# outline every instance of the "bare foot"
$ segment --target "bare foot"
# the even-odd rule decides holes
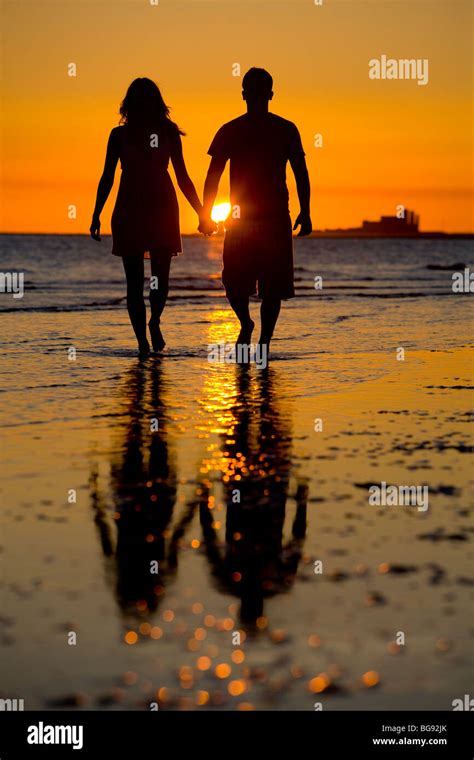
[[[147,340],[145,339],[144,341],[140,342],[138,348],[138,352],[139,358],[145,358],[149,356],[150,354],[150,346]]]
[[[241,324],[241,329],[237,338],[236,342],[236,346],[239,344],[249,345],[251,342],[251,338],[252,334],[255,324],[251,319],[249,323]]]
[[[162,334],[159,322],[157,323],[150,320],[149,325],[150,333],[152,340],[153,350],[156,352],[162,351],[165,347],[166,343]]]

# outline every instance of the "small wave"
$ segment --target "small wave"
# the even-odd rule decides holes
[[[463,263],[458,263],[454,264],[442,265],[432,264],[428,264],[425,268],[429,270],[442,271],[451,271],[456,270],[465,269],[467,265]]]
[[[364,292],[347,292],[341,287],[325,287],[326,292],[331,290],[330,294],[319,291],[315,291],[311,288],[305,289],[296,289],[296,299],[313,299],[334,300],[338,298],[337,291],[344,290],[344,294],[341,293],[340,299],[362,298],[369,299],[390,299],[443,297],[460,297],[451,291],[413,291],[382,293],[371,291]],[[83,304],[77,304],[25,306],[18,306],[0,307],[0,313],[24,312],[31,313],[57,313],[103,311],[125,308],[125,296],[103,302],[96,301]],[[225,292],[220,290],[213,293],[194,294],[189,296],[176,294],[168,295],[167,304],[175,303],[202,304],[206,302],[213,303],[217,301],[227,302]]]

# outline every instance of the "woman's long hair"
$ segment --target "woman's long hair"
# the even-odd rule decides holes
[[[130,85],[120,106],[120,124],[128,125],[133,129],[137,129],[157,126],[174,126],[180,134],[185,134],[170,118],[170,109],[166,104],[156,83],[145,76],[134,80]]]

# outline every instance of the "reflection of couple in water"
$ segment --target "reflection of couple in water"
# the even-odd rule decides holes
[[[291,470],[291,419],[279,402],[273,370],[259,371],[255,379],[246,369],[237,367],[235,401],[230,410],[233,420],[222,437],[219,458],[226,512],[225,543],[221,544],[216,530],[210,481],[202,475],[198,479],[195,497],[188,503],[178,521],[173,523],[178,481],[173,438],[168,429],[166,401],[168,391],[162,365],[150,367],[149,373],[137,364],[126,378],[127,407],[123,444],[111,463],[111,488],[115,506],[116,539],[109,525],[106,511],[98,488],[92,488],[95,517],[109,568],[109,578],[114,578],[117,600],[124,614],[139,618],[155,610],[177,568],[180,543],[197,512],[200,520],[203,549],[209,562],[211,573],[219,589],[241,599],[240,616],[242,624],[252,627],[263,614],[264,598],[290,590],[296,574],[306,529],[307,486],[299,483],[295,496],[296,506],[289,540],[285,543],[283,536]],[[159,418],[158,432],[150,433],[149,417]],[[150,571],[154,562],[158,562],[158,575]]]
[[[171,258],[181,252],[178,203],[167,167],[171,159],[178,185],[198,216],[200,233],[211,235],[217,228],[211,216],[220,180],[228,159],[230,163],[230,196],[232,212],[226,224],[222,278],[228,300],[241,325],[237,344],[250,345],[254,325],[249,309],[249,297],[257,293],[262,298],[260,343],[267,353],[280,310],[281,300],[294,297],[292,233],[285,165],[289,162],[295,175],[300,207],[293,229],[300,227],[299,235],[308,235],[312,228],[310,216],[310,188],[303,147],[297,127],[291,122],[268,111],[272,95],[273,79],[265,69],[252,68],[243,76],[242,87],[248,112],[218,129],[209,149],[211,160],[204,187],[204,199],[202,205],[184,163],[180,128],[169,118],[169,111],[156,84],[147,78],[139,78],[132,82],[121,105],[121,124],[110,132],[104,170],[100,181],[90,231],[94,240],[100,240],[100,215],[113,185],[116,166],[120,159],[122,172],[118,195],[112,218],[113,253],[122,258],[127,281],[127,306],[141,357],[150,353],[146,327],[146,310],[143,294],[145,256],[150,255],[152,276],[150,294],[151,319],[148,323],[154,351],[161,351],[165,345],[160,320],[167,298]]]

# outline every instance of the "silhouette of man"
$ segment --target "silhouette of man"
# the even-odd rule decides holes
[[[210,510],[209,487],[205,482],[201,484],[200,521],[203,533],[203,546],[218,588],[226,594],[234,594],[241,600],[240,621],[249,629],[255,626],[257,619],[263,615],[265,599],[290,590],[294,584],[306,536],[308,484],[299,479],[295,498],[296,504],[290,539],[284,542],[284,526],[288,508],[290,478],[293,474],[291,417],[288,411],[281,407],[273,368],[260,372],[254,380],[245,367],[237,367],[235,403],[231,409],[233,419],[231,442],[227,429],[222,436],[221,452],[225,475],[223,483],[226,517],[225,544],[221,541],[215,526],[215,514]],[[240,500],[234,501],[237,487]],[[233,480],[236,473],[240,479]]]
[[[223,125],[216,134],[208,151],[211,160],[204,188],[204,218],[209,220],[221,177],[228,159],[230,160],[230,195],[232,211],[227,223],[224,245],[222,278],[228,300],[242,326],[236,344],[249,344],[254,326],[249,310],[249,297],[257,293],[262,298],[260,343],[265,344],[268,351],[280,310],[281,300],[294,297],[292,229],[288,204],[289,198],[286,183],[286,165],[289,160],[296,179],[300,211],[293,228],[300,226],[299,236],[309,235],[312,230],[309,207],[310,199],[310,186],[303,147],[297,127],[291,122],[269,112],[269,102],[273,97],[273,80],[268,72],[260,68],[252,68],[244,75],[242,97],[246,101],[247,113]]]

